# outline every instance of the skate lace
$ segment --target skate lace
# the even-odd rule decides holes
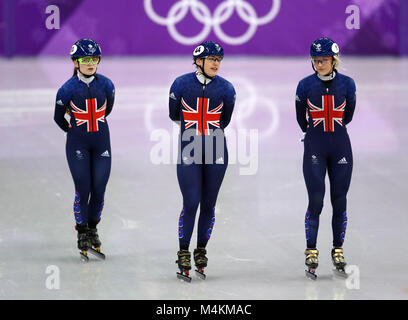
[[[339,249],[335,249],[333,255],[332,253],[332,257],[336,264],[337,263],[344,263],[345,261],[343,250]]]
[[[87,234],[85,233],[81,234],[78,235],[78,240],[81,241],[88,240]]]
[[[99,238],[98,234],[94,233],[92,233],[91,236],[92,240],[95,240],[93,241],[98,240],[99,240]]]
[[[208,259],[206,257],[200,256],[199,257],[195,257],[195,262],[198,264],[207,263]]]
[[[318,261],[318,251],[316,250],[306,250],[305,253],[307,262],[312,263],[317,263]]]
[[[178,257],[179,263],[182,265],[189,265],[190,263],[191,257],[189,252],[184,253],[184,252],[180,253],[179,252]]]
[[[206,250],[198,250],[196,249],[194,253],[194,259],[196,264],[200,264],[207,263],[208,259],[205,255],[206,254]]]
[[[99,241],[99,237],[97,233],[97,229],[90,229],[88,233],[88,235],[91,241],[95,243],[98,243]]]

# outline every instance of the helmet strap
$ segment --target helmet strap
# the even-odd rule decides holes
[[[317,71],[314,66],[313,61],[311,61],[312,68],[315,73],[317,73]]]
[[[211,80],[215,79],[213,78],[215,77],[212,77],[205,73],[204,68],[205,60],[207,59],[203,58],[202,59],[202,63],[203,61],[202,68],[200,65],[196,65],[199,67],[201,73],[207,78]]]

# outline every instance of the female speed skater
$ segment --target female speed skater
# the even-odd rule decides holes
[[[96,42],[90,39],[80,39],[72,46],[70,55],[74,65],[74,74],[58,91],[56,99],[54,120],[63,131],[67,132],[66,149],[66,156],[75,187],[75,198],[73,207],[77,233],[77,244],[83,261],[88,261],[88,251],[103,259],[104,255],[100,251],[101,243],[99,239],[96,226],[100,222],[104,201],[104,195],[111,168],[111,151],[109,129],[106,118],[111,112],[114,102],[114,86],[110,79],[100,74],[96,73],[98,65],[101,59],[101,48]],[[69,123],[64,117],[67,112],[70,116]]]
[[[197,246],[193,253],[197,274],[200,278],[205,279],[204,269],[207,265],[206,246],[213,230],[215,219],[215,205],[228,163],[228,153],[224,134],[224,130],[230,122],[235,102],[235,91],[233,85],[218,74],[224,54],[223,48],[215,42],[208,41],[199,45],[193,52],[193,60],[197,71],[179,76],[173,83],[170,90],[169,107],[169,115],[172,121],[180,121],[179,158],[177,166],[177,176],[183,199],[183,207],[179,219],[178,233],[179,237],[179,247],[177,263],[180,270],[177,274],[180,279],[190,282],[189,270],[191,270],[191,255],[189,247],[195,221],[196,212],[200,204],[200,213],[198,221]]]
[[[332,219],[333,247],[331,254],[333,264],[336,272],[346,276],[344,269],[346,264],[342,248],[346,231],[347,219],[346,198],[352,174],[353,161],[351,145],[346,125],[352,121],[356,103],[356,88],[353,79],[338,72],[337,68],[339,64],[339,47],[333,40],[326,38],[320,38],[312,43],[310,50],[310,56],[314,73],[299,82],[296,92],[296,109],[297,121],[304,134],[303,172],[309,201],[305,217],[306,247],[305,254],[306,258],[305,263],[308,269],[305,274],[312,279],[316,279],[315,271],[318,266],[318,251],[316,246],[319,223],[319,217],[322,210],[325,191],[325,176],[327,171],[330,183],[330,194],[333,211]]]

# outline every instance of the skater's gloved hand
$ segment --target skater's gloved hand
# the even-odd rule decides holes
[[[304,142],[304,137],[305,139],[306,132],[303,132],[303,138],[302,136],[299,140],[300,142]]]

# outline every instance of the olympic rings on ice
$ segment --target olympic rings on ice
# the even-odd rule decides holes
[[[159,16],[153,9],[152,0],[144,0],[144,6],[146,14],[157,24],[167,26],[168,31],[174,40],[185,45],[191,45],[196,44],[205,40],[211,31],[213,29],[218,38],[226,44],[235,45],[240,45],[245,43],[253,37],[257,30],[258,26],[267,24],[273,20],[277,15],[280,9],[281,0],[272,0],[272,5],[270,10],[264,17],[258,17],[257,13],[253,6],[248,2],[244,0],[225,0],[218,5],[212,15],[209,8],[204,3],[199,0],[180,0],[172,5],[166,17]],[[189,10],[197,21],[203,24],[202,30],[196,35],[191,37],[187,37],[180,34],[176,28],[176,24],[185,18]],[[237,37],[233,37],[226,34],[222,29],[221,25],[231,18],[235,10],[240,18],[249,25],[245,33]]]

